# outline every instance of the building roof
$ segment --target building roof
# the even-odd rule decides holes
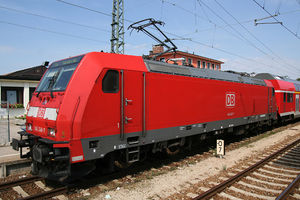
[[[39,81],[43,75],[44,73],[47,69],[44,65],[39,65],[41,66],[37,66],[21,70],[10,73],[4,75],[0,75],[0,79],[4,79],[21,80],[30,80]]]
[[[224,62],[217,60],[205,57],[190,53],[181,51],[178,51],[174,52],[169,52],[162,54],[164,55],[158,56],[161,57],[168,55],[168,56],[171,55],[175,54],[180,55],[191,57],[193,57],[197,58],[201,60],[208,60],[216,63],[223,64]]]

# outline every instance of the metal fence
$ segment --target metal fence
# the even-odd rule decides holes
[[[10,143],[10,132],[11,134],[10,125],[10,111],[9,104],[5,101],[1,101],[0,114],[0,146],[5,145]]]

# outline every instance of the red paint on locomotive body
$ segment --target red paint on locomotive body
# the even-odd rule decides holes
[[[147,81],[149,98],[147,100],[147,105],[149,106],[148,113],[149,120],[148,125],[148,129],[157,129],[169,127],[181,126],[187,124],[205,123],[210,122],[263,114],[267,113],[268,88],[264,86],[252,86],[241,83],[237,83],[233,82],[195,78],[154,73],[149,73]],[[230,106],[226,106],[226,94],[230,93],[235,95],[235,103]]]

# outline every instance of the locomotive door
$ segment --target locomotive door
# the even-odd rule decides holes
[[[143,119],[143,73],[134,71],[121,70],[121,127],[120,136],[121,140],[127,139],[128,143],[138,143],[143,127],[142,123]],[[133,133],[129,135],[129,133]]]
[[[295,97],[295,110],[298,114],[299,112],[299,94],[296,94]]]
[[[273,104],[273,100],[272,89],[270,86],[268,89],[268,113],[272,113],[273,107],[272,108]]]

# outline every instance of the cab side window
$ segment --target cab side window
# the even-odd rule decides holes
[[[286,93],[283,93],[283,101],[286,102]]]
[[[119,72],[115,70],[108,70],[105,75],[102,81],[102,89],[104,93],[117,93],[119,90]]]

